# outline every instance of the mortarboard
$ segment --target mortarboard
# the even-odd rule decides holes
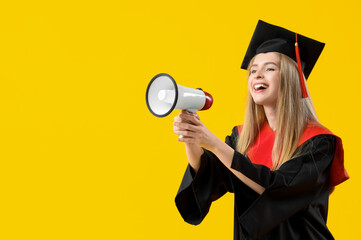
[[[254,56],[259,53],[278,52],[286,55],[296,61],[298,65],[298,69],[300,77],[300,81],[302,92],[302,97],[307,97],[307,92],[304,85],[302,71],[306,78],[307,79],[318,59],[325,45],[325,44],[304,36],[288,30],[284,28],[267,23],[263,21],[259,20],[249,45],[242,64],[241,69],[247,69],[249,63]]]

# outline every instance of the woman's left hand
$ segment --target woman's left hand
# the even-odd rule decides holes
[[[215,148],[218,141],[220,141],[200,120],[198,115],[195,113],[190,113],[184,110],[179,114],[179,120],[174,122],[174,125],[177,129],[176,134],[184,136],[178,139],[180,142],[197,144],[201,147],[205,148],[211,151]]]

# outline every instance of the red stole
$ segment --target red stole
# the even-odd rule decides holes
[[[344,167],[344,153],[342,144],[342,140],[326,128],[321,125],[317,124],[313,124],[309,123],[303,133],[299,141],[298,146],[302,145],[306,141],[318,135],[327,134],[332,135],[336,137],[336,148],[334,158],[331,166],[330,175],[330,187],[332,188],[348,179],[349,177]],[[272,150],[274,143],[275,137],[275,133],[266,122],[262,127],[253,145],[249,150],[247,154],[252,163],[256,164],[260,164],[272,169]],[[238,131],[240,135],[243,126],[238,126]]]

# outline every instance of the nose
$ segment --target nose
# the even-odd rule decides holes
[[[259,79],[263,77],[263,70],[262,69],[258,69],[254,75],[256,79]]]

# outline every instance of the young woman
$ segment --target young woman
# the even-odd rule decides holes
[[[184,136],[178,140],[184,142],[189,163],[175,200],[178,209],[185,221],[192,224],[199,224],[207,214],[212,203],[227,192],[232,192],[235,196],[234,229],[234,239],[334,239],[326,225],[329,195],[334,186],[346,180],[348,176],[343,166],[343,152],[341,139],[334,135],[319,123],[306,87],[304,77],[308,77],[323,48],[324,44],[300,35],[294,33],[283,28],[259,21],[242,65],[248,72],[248,103],[243,126],[234,127],[231,136],[227,137],[225,143],[214,135],[200,120],[198,115],[183,111],[175,118],[174,125],[175,134]],[[300,45],[300,51],[295,43]]]

